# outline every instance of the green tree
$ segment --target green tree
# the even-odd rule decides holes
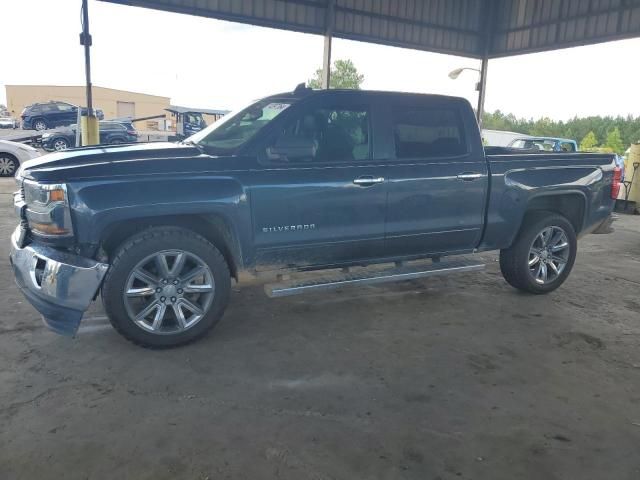
[[[607,134],[606,140],[605,147],[611,148],[614,152],[619,154],[623,154],[625,149],[621,136],[620,131],[617,126]]]
[[[635,117],[631,115],[614,117],[610,116],[594,116],[582,118],[575,117],[565,121],[557,121],[546,118],[536,120],[523,118],[517,118],[511,114],[506,114],[498,110],[492,113],[485,112],[483,118],[483,127],[489,129],[504,130],[533,135],[547,136],[577,139],[585,139],[591,131],[597,139],[605,143],[606,148],[623,148],[633,143],[640,141],[640,116]],[[612,134],[613,147],[604,142]],[[621,146],[617,144],[616,135],[621,141]],[[617,129],[618,133],[612,133]]]
[[[331,69],[330,84],[330,88],[347,89],[359,89],[364,79],[364,75],[358,73],[357,69],[351,60],[335,60]],[[309,87],[316,89],[322,88],[322,81],[323,69],[319,68],[315,73],[313,77],[307,83]]]
[[[543,117],[535,122],[530,130],[531,135],[538,136],[559,136],[558,133],[560,130],[559,125],[554,122],[548,117]]]
[[[588,131],[590,132],[586,135],[584,137],[580,143],[580,150],[583,151],[588,151],[592,150],[597,146],[598,142],[594,132],[592,131]]]

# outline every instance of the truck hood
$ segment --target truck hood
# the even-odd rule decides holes
[[[182,144],[159,142],[139,144],[111,146],[87,147],[52,153],[23,163],[17,176],[43,182],[66,182],[71,180],[104,177],[195,172],[220,169],[220,158],[202,154],[196,147]]]

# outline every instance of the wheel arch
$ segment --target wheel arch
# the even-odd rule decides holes
[[[2,150],[1,152],[0,150],[0,156],[5,156],[10,158],[18,162],[19,165],[20,163],[20,161],[16,155],[10,152]]]
[[[48,128],[50,127],[50,123],[45,117],[41,116],[37,116],[31,119],[31,124],[33,128],[34,129],[35,129],[35,125],[38,121],[42,121],[45,125],[47,129]]]
[[[576,236],[583,229],[585,222],[585,218],[587,211],[587,199],[585,195],[582,191],[573,190],[573,191],[543,193],[531,197],[527,203],[526,207],[520,228],[524,224],[526,217],[534,212],[543,211],[547,211],[559,214],[565,217],[573,226]]]
[[[121,244],[128,238],[137,233],[152,227],[170,226],[188,229],[204,237],[218,248],[227,262],[233,277],[238,281],[238,272],[242,267],[243,263],[242,254],[238,237],[231,223],[223,215],[216,213],[210,214],[199,214],[156,216],[130,219],[120,221],[107,226],[103,231],[101,247],[110,258]]]

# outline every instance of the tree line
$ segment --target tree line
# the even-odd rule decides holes
[[[584,151],[604,151],[622,154],[628,149],[631,144],[640,142],[640,116],[634,117],[630,115],[625,117],[621,116],[593,116],[582,118],[575,117],[566,121],[556,121],[546,117],[535,120],[531,119],[518,118],[512,114],[506,114],[497,110],[491,113],[486,111],[483,116],[483,128],[490,129],[511,131],[534,136],[559,137],[576,140],[580,145],[580,149]]]

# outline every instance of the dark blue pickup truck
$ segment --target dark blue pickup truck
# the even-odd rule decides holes
[[[84,312],[99,293],[113,326],[130,341],[149,347],[172,347],[200,338],[218,322],[227,306],[232,278],[238,279],[239,272],[273,272],[280,277],[265,288],[271,297],[341,286],[409,279],[482,268],[472,253],[500,249],[500,265],[506,281],[518,289],[540,295],[561,286],[573,267],[579,235],[608,229],[621,178],[612,154],[516,153],[507,149],[484,150],[471,106],[463,99],[442,96],[362,91],[313,91],[300,85],[295,91],[264,98],[226,117],[179,144],[163,143],[85,148],[51,154],[25,163],[18,172],[14,206],[20,222],[13,235],[11,258],[18,286],[54,331],[74,335]]]

